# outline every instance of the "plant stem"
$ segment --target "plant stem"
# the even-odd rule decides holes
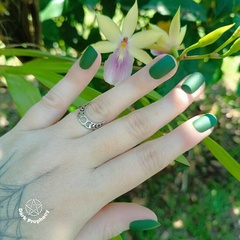
[[[213,52],[216,53],[217,53],[229,44],[237,38],[238,37],[231,36],[229,39],[218,48]]]
[[[194,44],[185,49],[178,58],[179,60],[179,61],[183,59],[189,51],[193,50],[197,48],[199,48],[199,46],[198,42]]]
[[[221,59],[223,58],[218,55],[211,53],[209,54],[201,55],[185,56],[183,56],[180,60],[181,55],[177,60],[177,61],[186,60],[191,60],[202,59],[206,58],[215,59]]]

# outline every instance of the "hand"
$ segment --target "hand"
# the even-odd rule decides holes
[[[196,116],[161,138],[138,145],[153,134],[183,111],[197,98],[204,88],[202,74],[194,74],[183,84],[187,77],[176,86],[170,93],[160,100],[117,120],[113,121],[121,112],[141,97],[174,75],[177,69],[175,60],[168,55],[162,55],[156,58],[148,65],[125,81],[93,100],[86,110],[87,117],[94,122],[106,121],[104,126],[94,131],[87,129],[78,122],[78,109],[61,119],[71,103],[83,90],[95,75],[101,63],[101,58],[100,54],[89,48],[84,54],[72,67],[65,77],[56,85],[35,105],[28,111],[15,128],[0,139],[0,233],[4,239],[57,240],[104,240],[116,236],[123,231],[129,228],[130,223],[137,228],[149,228],[140,223],[148,223],[157,225],[157,216],[150,210],[132,203],[109,203],[114,199],[132,189],[165,167],[181,154],[191,148],[211,133],[215,118],[211,114],[203,117]],[[33,205],[26,211],[25,204],[32,199],[37,199],[43,205]],[[43,219],[38,223],[24,220],[24,215],[27,219],[34,220]],[[155,221],[141,222],[133,222],[137,220],[150,220]],[[27,215],[31,209],[36,211]]]

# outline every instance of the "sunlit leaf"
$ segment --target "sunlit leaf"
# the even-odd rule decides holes
[[[182,155],[181,155],[174,160],[176,161],[183,164],[187,166],[191,166],[190,165],[187,159]]]
[[[49,19],[60,16],[61,15],[63,10],[64,0],[51,0],[53,1],[49,2],[47,6],[41,11],[39,15],[40,19],[42,22],[48,19]]]
[[[117,237],[114,237],[108,240],[122,240],[122,238],[119,234]]]
[[[5,77],[7,81],[8,87],[8,88],[15,103],[21,117],[36,103],[41,100],[41,95],[39,89],[35,87],[32,83],[28,82],[23,76],[19,75],[4,74]]]
[[[68,57],[61,56],[55,55],[53,55],[47,52],[43,52],[38,50],[25,49],[9,48],[3,48],[5,49],[0,49],[0,55],[2,54],[6,56],[21,56],[38,57],[45,57],[58,60],[62,60],[66,61],[67,60],[72,62],[76,61],[76,59]]]
[[[204,139],[203,142],[208,148],[216,158],[239,182],[240,180],[240,164],[230,156],[228,152],[227,152],[218,144],[213,140],[210,138],[208,137]]]
[[[162,98],[162,97],[159,93],[154,90],[153,90],[147,94],[146,93],[146,97],[148,97],[148,98],[153,100],[156,101]]]

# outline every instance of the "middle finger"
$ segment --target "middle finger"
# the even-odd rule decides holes
[[[88,163],[90,167],[96,167],[132,148],[152,135],[182,112],[200,95],[204,88],[204,79],[201,73],[195,73],[184,79],[168,94],[160,100],[145,107],[135,111],[130,114],[115,121],[98,130],[84,137],[84,142],[92,146],[91,157],[91,161]],[[79,145],[81,139],[75,142]],[[189,92],[188,86],[192,87]],[[190,93],[192,89],[193,93]]]
[[[177,69],[176,62],[174,58],[169,55],[161,55],[153,60],[150,64],[146,66],[128,79],[123,82],[115,87],[96,98],[92,101],[90,105],[86,108],[86,114],[89,120],[96,122],[100,122],[104,121],[109,122],[115,118],[123,111],[133,103],[146,94],[170,78],[174,75]],[[68,115],[54,126],[58,134],[62,134],[64,137],[71,138],[75,138],[80,137],[87,134],[91,132],[80,124],[77,116],[79,111],[78,109]]]

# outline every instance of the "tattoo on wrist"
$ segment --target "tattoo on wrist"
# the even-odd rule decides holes
[[[23,219],[19,214],[19,209],[21,209],[22,204],[22,200],[24,193],[25,189],[31,184],[44,176],[48,175],[50,173],[56,169],[54,169],[26,183],[21,185],[16,183],[15,185],[11,184],[7,184],[3,183],[3,176],[7,173],[9,166],[8,166],[15,154],[15,152],[4,164],[0,165],[0,240],[19,240],[26,239],[21,231],[21,222]]]

